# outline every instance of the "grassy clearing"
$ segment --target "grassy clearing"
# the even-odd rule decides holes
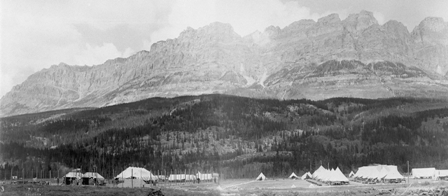
[[[1,196],[147,196],[150,191],[150,188],[119,188],[105,187],[83,186],[51,186],[29,185],[3,185],[5,191],[2,193],[0,193]],[[166,188],[162,188],[162,193],[166,196],[197,196],[220,195],[218,191],[209,190],[191,191],[178,189]]]

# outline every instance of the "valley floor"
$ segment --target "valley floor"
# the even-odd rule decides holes
[[[161,190],[164,196],[185,195],[212,195],[235,196],[250,195],[254,196],[269,195],[283,195],[287,196],[304,195],[328,195],[332,196],[347,195],[360,195],[364,196],[377,195],[412,195],[420,193],[439,191],[437,195],[448,195],[448,181],[436,181],[428,179],[410,179],[409,183],[393,184],[362,184],[351,181],[350,185],[340,186],[317,186],[303,180],[277,179],[271,179],[263,181],[255,181],[251,179],[232,179],[223,181],[219,184],[209,183],[192,184],[194,183],[159,183],[156,187],[134,188],[126,188],[107,186],[68,186],[46,185],[18,184],[2,184],[3,191],[0,188],[0,195],[9,195],[14,196],[29,195],[37,196],[58,195],[91,195],[95,196],[112,195],[120,196],[123,195],[132,195],[141,196],[151,195],[150,193],[155,190]]]

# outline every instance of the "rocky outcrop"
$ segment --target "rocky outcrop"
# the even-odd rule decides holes
[[[448,69],[448,24],[439,18],[426,18],[410,33],[402,23],[395,21],[389,21],[380,26],[371,12],[363,11],[357,14],[352,14],[342,21],[336,13],[316,20],[301,20],[293,23],[282,29],[271,25],[262,32],[258,31],[244,37],[235,33],[229,24],[214,23],[198,29],[188,28],[180,34],[178,38],[158,42],[152,45],[150,51],[142,51],[128,58],[120,58],[109,60],[103,64],[90,67],[86,66],[71,66],[64,64],[56,65],[33,74],[23,83],[15,87],[0,100],[0,108],[2,115],[10,115],[74,107],[98,107],[139,100],[156,96],[169,97],[210,93],[224,93],[255,97],[267,97],[285,99],[298,98],[322,99],[331,97],[346,96],[371,98],[403,96],[446,98],[448,90],[446,76]]]

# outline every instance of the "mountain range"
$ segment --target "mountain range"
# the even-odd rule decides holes
[[[127,58],[116,58],[94,66],[73,66],[62,63],[40,71],[30,76],[22,83],[16,86],[0,100],[0,115],[5,116],[77,107],[99,107],[136,101],[152,97],[172,97],[216,93],[259,98],[292,99],[304,98],[318,100],[335,97],[382,98],[397,97],[448,98],[448,23],[441,18],[427,17],[410,32],[401,22],[391,20],[381,26],[370,11],[362,11],[343,20],[335,13],[316,20],[299,20],[283,28],[272,26],[268,27],[262,32],[255,32],[246,36],[239,36],[229,24],[216,22],[198,29],[188,28],[176,38],[154,43],[149,51],[141,51]]]

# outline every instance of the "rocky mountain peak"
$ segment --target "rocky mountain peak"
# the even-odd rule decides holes
[[[278,26],[274,26],[270,25],[272,26],[267,27],[264,32],[264,34],[268,35],[268,37],[272,38],[277,36],[281,31],[281,30]]]
[[[334,13],[329,15],[318,19],[318,23],[322,25],[327,25],[333,23],[337,23],[341,22],[341,20],[338,14]]]
[[[365,29],[371,26],[371,25],[378,24],[378,22],[373,15],[373,13],[368,11],[367,11],[364,10],[357,14],[350,14],[344,21],[344,22],[346,25],[347,30],[352,31],[360,31]]]
[[[426,43],[437,44],[448,45],[448,23],[443,20],[442,18],[436,17],[427,17],[417,26],[416,26],[412,32],[412,36],[413,38],[416,42]]]
[[[390,20],[383,25],[383,27],[387,33],[398,38],[407,38],[411,35],[405,25],[400,22],[394,20]]]
[[[418,26],[418,28],[427,30],[435,32],[442,32],[447,30],[448,24],[440,17],[426,17]]]
[[[286,98],[304,98],[319,99],[339,96],[376,97],[406,96],[429,97],[448,97],[448,79],[434,79],[433,75],[444,76],[448,70],[447,24],[441,18],[427,18],[410,34],[404,24],[392,20],[380,26],[371,12],[362,11],[351,15],[342,21],[337,14],[331,14],[316,20],[302,20],[294,22],[282,29],[275,26],[269,26],[262,32],[257,31],[244,37],[235,33],[231,25],[218,22],[196,29],[189,27],[180,34],[178,38],[160,41],[152,45],[150,51],[141,51],[127,58],[116,58],[94,66],[70,66],[62,63],[40,71],[32,75],[23,83],[15,87],[0,100],[0,115],[10,115],[75,107],[97,107],[135,101],[157,96],[166,97],[215,93],[221,93],[253,97]],[[336,63],[334,60],[348,60]],[[427,76],[421,73],[432,73]]]

